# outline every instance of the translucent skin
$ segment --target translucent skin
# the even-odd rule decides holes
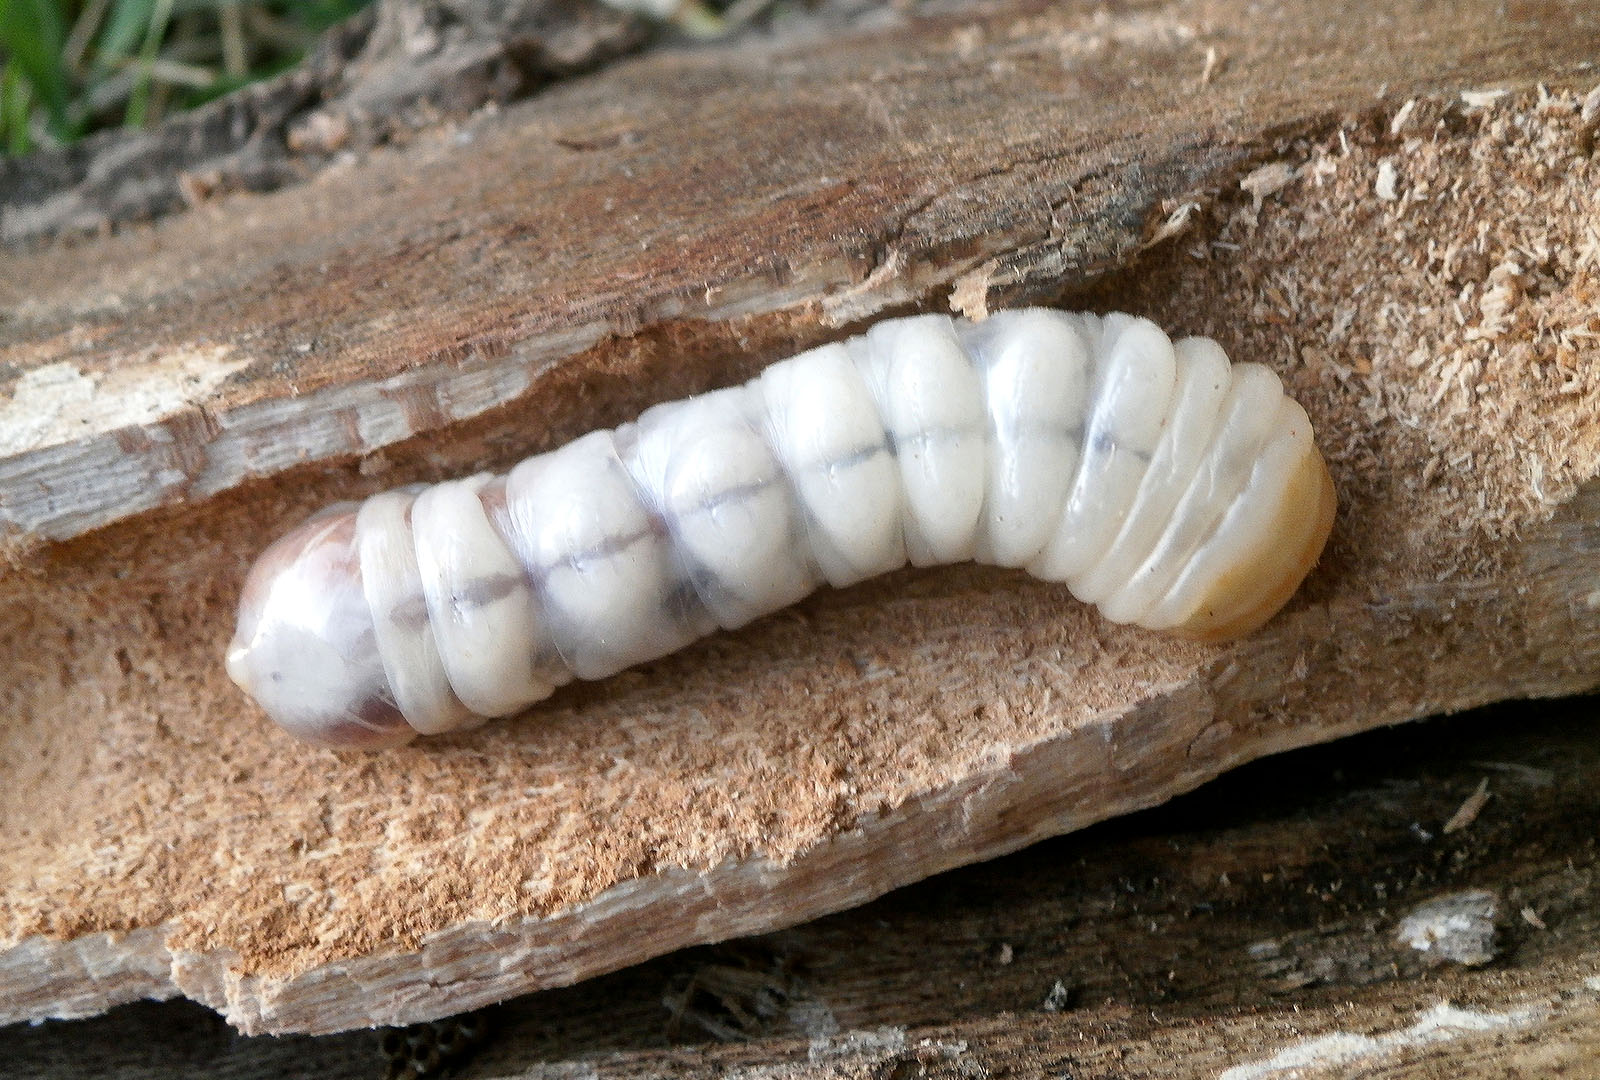
[[[304,739],[339,746],[382,746],[406,742],[416,733],[396,707],[375,644],[370,611],[360,591],[360,568],[355,546],[355,512],[346,508],[320,513],[275,543],[255,562],[242,597],[234,640],[227,653],[227,671],[283,728]]]
[[[900,567],[977,560],[1060,582],[1111,619],[1212,642],[1254,631],[1282,607],[1317,560],[1333,523],[1335,492],[1303,411],[1260,364],[1231,365],[1213,341],[1172,341],[1148,320],[1031,309],[997,314],[979,325],[935,315],[885,321],[862,336],[775,364],[746,385],[654,407],[633,422],[524,461],[504,477],[485,476],[393,492],[320,514],[269,548],[248,576],[227,670],[277,722],[299,736],[337,746],[381,747],[518,712],[574,678],[599,679],[787,606],[825,583],[839,588]]]

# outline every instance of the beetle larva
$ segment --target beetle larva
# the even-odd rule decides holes
[[[1112,620],[1212,641],[1254,630],[1283,606],[1318,557],[1331,528],[1335,494],[1305,413],[1264,365],[1232,364],[1211,339],[1171,340],[1147,319],[1030,309],[998,313],[979,324],[937,315],[884,320],[864,335],[778,362],[744,385],[650,408],[635,421],[523,461],[504,476],[487,475],[394,491],[324,511],[266,550],[247,578],[227,670],[279,724],[299,735],[336,746],[384,746],[518,712],[574,678],[597,679],[674,651],[717,628],[733,629],[799,600],[823,583],[840,588],[897,568],[975,559],[1062,583]]]

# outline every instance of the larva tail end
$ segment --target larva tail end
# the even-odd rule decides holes
[[[1324,460],[1314,447],[1309,450],[1290,483],[1271,528],[1264,532],[1263,542],[1244,554],[1234,567],[1224,574],[1190,619],[1169,631],[1177,636],[1205,642],[1220,642],[1247,635],[1269,621],[1287,602],[1317,562],[1331,532],[1337,504],[1333,483]]]
[[[301,739],[333,747],[375,749],[405,743],[416,735],[394,704],[373,647],[371,621],[360,590],[359,568],[354,553],[354,512],[318,515],[271,546],[252,567],[242,592],[235,634],[227,649],[227,674],[280,726]]]

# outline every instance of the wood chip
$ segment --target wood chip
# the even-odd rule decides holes
[[[1390,124],[1390,135],[1399,135],[1414,112],[1417,103],[1415,98],[1409,100],[1398,110]]]
[[[1444,825],[1442,831],[1446,836],[1464,829],[1475,821],[1491,797],[1488,791],[1488,779],[1484,778],[1472,795],[1467,798]]]
[[[1488,90],[1465,91],[1461,93],[1461,99],[1469,108],[1478,109],[1487,109],[1511,92],[1506,89],[1490,89]]]
[[[1257,168],[1240,180],[1240,188],[1250,194],[1254,201],[1254,208],[1258,211],[1266,198],[1279,192],[1295,179],[1297,172],[1296,168],[1287,162],[1276,162]]]
[[[1374,191],[1378,198],[1385,201],[1394,201],[1398,198],[1397,185],[1397,170],[1392,160],[1384,159],[1378,163],[1377,176],[1374,186]]]

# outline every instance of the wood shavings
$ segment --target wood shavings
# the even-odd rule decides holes
[[[1463,91],[1460,96],[1463,103],[1470,109],[1488,109],[1511,93],[1506,89],[1486,89],[1488,90]]]
[[[1592,127],[1600,123],[1600,84],[1597,84],[1584,98],[1580,111],[1580,122],[1586,127]]]
[[[1147,249],[1188,231],[1196,214],[1200,211],[1201,207],[1197,201],[1185,200],[1171,210],[1162,221],[1153,234],[1142,246],[1141,250]]]
[[[1394,201],[1398,199],[1397,185],[1398,177],[1396,167],[1392,159],[1386,159],[1378,163],[1376,179],[1374,185],[1374,191],[1378,198],[1385,201]]]
[[[1586,157],[1593,152],[1596,132],[1600,129],[1600,84],[1597,84],[1584,98],[1580,110],[1577,145],[1579,154]]]
[[[1403,129],[1415,110],[1417,103],[1416,99],[1410,99],[1398,110],[1390,124],[1389,130],[1391,135],[1398,136]]]
[[[1366,433],[1329,452],[1347,471],[1343,481],[1391,493],[1399,501],[1386,527],[1403,536],[1433,529],[1479,532],[1485,541],[1474,556],[1442,558],[1432,571],[1443,579],[1487,573],[1492,541],[1546,515],[1600,466],[1600,441],[1586,432],[1600,405],[1600,332],[1592,301],[1600,287],[1600,230],[1594,226],[1600,169],[1595,159],[1572,156],[1583,94],[1551,92],[1552,106],[1540,107],[1536,95],[1500,96],[1471,139],[1410,139],[1398,155],[1387,130],[1343,126],[1287,162],[1315,179],[1277,192],[1275,213],[1252,220],[1248,201],[1207,216],[1218,224],[1197,239],[1214,256],[1203,265],[1226,282],[1226,296],[1264,324],[1240,354],[1291,358],[1290,378],[1319,386],[1307,405],[1316,419],[1316,393],[1328,407],[1361,414]],[[1160,274],[1139,285],[1154,305],[1180,303],[1169,321],[1213,334],[1223,332],[1213,298],[1190,306],[1173,276]],[[1376,178],[1385,163],[1393,168],[1393,203],[1375,197]],[[1389,561],[1392,553],[1361,541],[1346,557]],[[1415,133],[1422,117],[1450,106],[1419,99],[1406,130]],[[1508,460],[1497,464],[1481,450],[1490,443],[1508,448]],[[1278,280],[1288,267],[1298,291],[1291,296]],[[1249,252],[1249,260],[1230,259],[1231,244]],[[1288,303],[1264,303],[1271,287]]]
[[[1478,302],[1480,325],[1467,329],[1465,336],[1467,340],[1494,339],[1505,335],[1512,325],[1516,310],[1524,295],[1524,273],[1522,265],[1508,259],[1495,266],[1488,276],[1487,287]]]
[[[1480,783],[1476,790],[1466,799],[1444,825],[1441,832],[1445,835],[1449,835],[1469,827],[1477,818],[1492,796],[1488,793],[1488,779],[1484,778]]]
[[[1265,199],[1280,192],[1296,178],[1298,171],[1293,165],[1287,162],[1275,162],[1255,169],[1241,180],[1239,186],[1253,197],[1253,210],[1259,211]]]

